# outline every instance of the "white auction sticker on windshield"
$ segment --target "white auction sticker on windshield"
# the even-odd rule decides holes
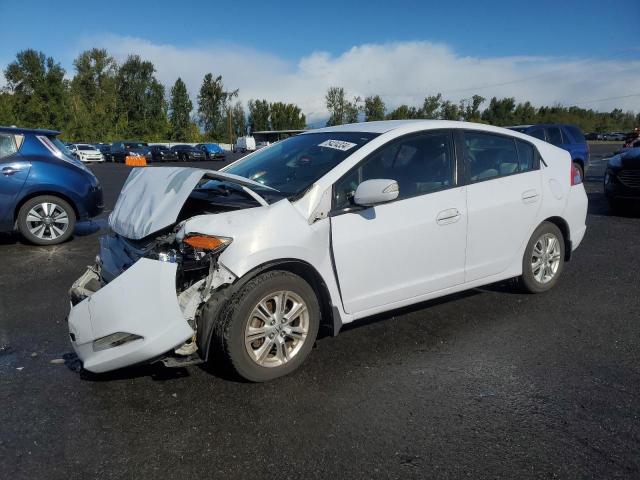
[[[342,151],[346,151],[356,146],[357,144],[345,141],[337,140],[330,140],[332,139],[322,142],[317,146],[336,149]]]

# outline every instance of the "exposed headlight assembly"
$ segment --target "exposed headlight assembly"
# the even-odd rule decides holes
[[[212,236],[200,234],[188,234],[182,239],[182,243],[190,246],[196,250],[204,250],[211,253],[222,251],[225,248],[232,242],[232,238],[217,236]]]

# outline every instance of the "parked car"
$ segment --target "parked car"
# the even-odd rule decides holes
[[[164,145],[150,145],[151,161],[156,162],[178,161],[178,157],[177,152]]]
[[[71,148],[74,153],[79,160],[85,163],[89,163],[96,162],[100,163],[105,161],[103,154],[95,146],[88,144],[73,144]]]
[[[207,159],[206,155],[202,150],[190,145],[185,145],[181,144],[170,147],[177,154],[179,161],[202,161]]]
[[[207,160],[221,159],[224,160],[226,156],[225,150],[221,148],[218,144],[212,143],[203,143],[201,144],[196,144],[195,148],[202,150],[205,154]]]
[[[113,160],[111,157],[111,144],[100,143],[93,145],[102,153],[105,162],[112,162]]]
[[[321,324],[337,335],[342,325],[364,317],[517,276],[524,291],[541,294],[555,286],[586,231],[587,195],[568,152],[530,136],[488,125],[445,121],[386,121],[328,127],[291,137],[225,167],[221,171],[181,168],[140,169],[131,173],[109,218],[110,233],[101,238],[98,265],[90,267],[71,289],[72,304],[68,323],[73,347],[88,371],[103,372],[160,358],[169,367],[203,361],[219,362],[250,381],[266,381],[291,372],[300,366],[310,352]]]
[[[612,132],[614,133],[609,133],[604,135],[604,139],[610,141],[618,141],[622,142],[625,141],[627,135],[625,133],[619,132]]]
[[[125,163],[126,157],[129,156],[140,156],[145,157],[148,162],[152,160],[149,146],[146,142],[126,141],[113,142],[111,146],[111,156],[114,162]]]
[[[585,138],[588,140],[595,141],[599,141],[604,140],[604,138],[603,134],[599,133],[592,133],[594,132],[585,134]]]
[[[101,187],[95,175],[78,160],[69,156],[63,143],[57,137],[59,131],[30,129],[0,126],[0,231],[11,231],[17,228],[27,241],[39,245],[51,245],[63,242],[70,238],[77,220],[86,220],[99,214],[103,208],[103,196]]]
[[[640,146],[629,150],[611,157],[608,161],[604,177],[604,192],[609,204],[614,211],[620,210],[632,203],[640,201]]]
[[[256,143],[254,137],[250,136],[246,136],[244,137],[239,137],[236,142],[233,148],[234,152],[239,152],[256,151]]]
[[[537,124],[535,125],[526,125],[507,127],[512,130],[527,134],[539,139],[544,140],[569,152],[574,163],[580,174],[582,179],[589,164],[590,156],[590,148],[583,133],[578,126],[567,124]]]
[[[267,141],[261,141],[256,143],[256,149],[259,149],[267,147],[271,145],[271,143]]]

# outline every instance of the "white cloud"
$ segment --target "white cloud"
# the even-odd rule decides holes
[[[140,38],[110,35],[83,39],[78,50],[95,46],[107,48],[119,61],[134,53],[155,63],[158,78],[169,87],[179,75],[185,81],[194,100],[204,75],[208,72],[222,75],[227,88],[239,88],[242,102],[252,98],[265,98],[271,101],[294,102],[301,107],[311,122],[327,117],[323,96],[329,86],[343,86],[351,96],[381,95],[390,109],[400,104],[420,105],[426,95],[442,92],[445,97],[455,101],[477,93],[487,98],[513,96],[518,101],[531,100],[535,105],[570,104],[581,102],[580,106],[602,110],[616,108],[640,111],[640,96],[590,103],[584,102],[612,97],[640,94],[640,61],[583,59],[552,57],[482,57],[460,56],[448,45],[426,42],[399,42],[356,46],[337,56],[322,52],[314,52],[296,61],[287,60],[277,55],[231,44],[216,44],[208,46],[186,47],[154,43]]]

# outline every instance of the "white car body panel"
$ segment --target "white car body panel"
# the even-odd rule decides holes
[[[265,188],[256,182],[235,175],[227,174],[212,170],[196,169],[177,167],[165,167],[161,168],[139,168],[133,169],[123,187],[113,211],[109,217],[109,225],[112,230],[125,237],[137,240],[169,226],[174,223],[185,201],[200,180],[205,176],[214,179],[228,179],[246,186],[256,185]]]
[[[466,235],[466,187],[458,187],[376,206],[362,211],[341,214],[331,218],[333,250],[345,312],[354,313],[379,307],[415,297],[426,292],[441,290],[464,282]],[[454,209],[459,215],[437,220],[442,213]]]
[[[517,174],[471,184],[467,187],[468,191],[467,201],[468,211],[466,272],[465,281],[470,281],[497,274],[505,270],[512,264],[515,257],[521,257],[520,253],[530,238],[531,225],[538,225],[536,218],[542,202],[540,169],[528,172]]]
[[[175,287],[176,264],[146,259],[141,259],[122,275],[73,307],[69,315],[69,331],[76,337],[73,346],[78,356],[83,362],[85,369],[98,373],[112,370],[149,360],[180,345],[190,338],[194,333],[181,312]],[[94,351],[93,341],[117,332],[124,332],[139,335],[142,339],[104,350]]]
[[[343,323],[522,274],[522,253],[533,231],[543,220],[557,216],[568,224],[572,249],[576,248],[584,236],[587,199],[583,185],[570,186],[571,164],[568,152],[526,135],[493,126],[445,121],[390,121],[333,127],[307,132],[361,131],[381,133],[323,176],[297,201],[284,200],[251,208],[193,217],[182,223],[177,238],[193,233],[229,237],[233,240],[219,256],[219,270],[213,273],[213,288],[246,276],[263,265],[288,259],[304,262],[314,268],[326,285],[332,307]],[[379,205],[357,212],[330,216],[332,185],[371,152],[393,139],[412,132],[447,128],[493,132],[520,138],[535,145],[544,161],[539,170],[497,178]],[[186,319],[193,317],[195,297],[189,297],[190,314],[181,311],[175,283],[175,265],[142,258],[110,283],[73,307],[69,317],[70,328],[77,338],[74,347],[88,370],[105,371],[158,357],[194,334]],[[203,176],[231,179],[249,188],[257,183],[234,175],[214,171],[165,167],[134,170],[125,185],[109,220],[110,228],[126,238],[139,239],[172,225],[189,193]],[[139,334],[146,339],[99,352],[92,351],[92,342],[101,335],[120,331]],[[456,220],[440,225],[437,220],[442,212],[454,209],[460,214]],[[538,200],[523,202],[523,193],[536,190]]]

